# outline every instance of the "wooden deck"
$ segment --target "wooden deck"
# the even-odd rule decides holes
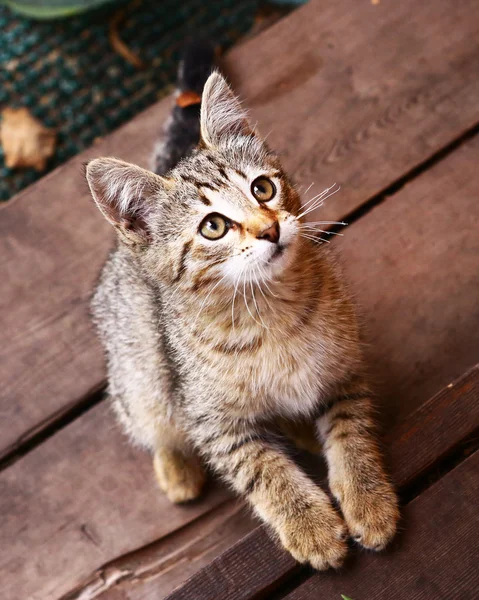
[[[342,253],[346,274],[361,307],[369,342],[368,351],[381,393],[385,440],[393,475],[404,505],[402,531],[388,551],[377,555],[357,551],[339,572],[318,574],[299,566],[269,538],[241,502],[215,482],[202,501],[187,507],[172,507],[155,486],[149,457],[130,446],[114,423],[102,393],[105,375],[102,353],[87,317],[89,295],[114,238],[90,200],[80,167],[88,157],[109,154],[147,166],[152,143],[171,106],[171,99],[160,102],[100,143],[29,188],[0,209],[0,313],[3,317],[0,332],[0,462],[0,566],[2,600],[162,600],[341,599],[341,593],[355,600],[469,600],[479,598],[478,544],[479,320],[479,26],[475,1],[437,0],[433,3],[342,0],[331,2],[313,1],[233,51],[227,59],[228,72],[262,130],[298,183],[319,190],[337,181],[343,189],[320,211],[324,219],[349,221],[343,238],[333,240]]]

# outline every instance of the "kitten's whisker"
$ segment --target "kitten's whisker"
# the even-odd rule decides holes
[[[301,228],[306,230],[307,231],[315,232],[316,231],[329,235],[344,236],[344,234],[336,232],[329,230],[324,230],[317,228],[314,226],[302,225]]]
[[[302,205],[302,209],[304,209],[313,202],[316,201],[320,202],[322,201],[324,196],[332,189],[336,186],[335,182],[333,185],[327,188],[321,192],[317,194],[303,204]],[[305,195],[309,190],[310,188],[309,187],[307,191],[306,189]]]
[[[170,294],[168,301],[163,305],[163,310],[169,307],[169,306],[174,300],[176,295],[179,291],[181,287],[185,285],[185,281],[180,281]],[[238,252],[233,254],[226,258],[222,257],[210,263],[206,266],[209,268],[226,261],[230,258],[233,258],[240,255],[242,252]],[[184,266],[179,273],[181,274],[186,270]]]
[[[336,191],[335,191],[320,201],[318,201],[313,204],[305,210],[300,214],[298,215],[298,219],[299,219],[303,218],[312,212],[315,211],[322,206],[323,206],[325,200],[326,200],[338,192]]]
[[[272,291],[268,284],[268,281],[273,281],[270,279],[268,279],[268,275],[263,268],[259,265],[261,272],[263,276],[262,280],[264,284],[270,295],[271,295],[275,298],[279,298],[279,296]],[[266,261],[263,260],[263,264],[266,264]],[[278,282],[274,282],[272,283],[276,283]]]
[[[303,205],[302,204],[301,211],[304,212],[312,208],[312,205],[316,207],[320,207],[323,203],[323,199],[317,196],[315,197],[314,197],[309,201]]]
[[[263,297],[267,307],[270,312],[272,311],[271,305],[270,304],[266,296],[263,291],[262,286],[261,288],[261,283],[264,283],[264,278],[262,278],[260,274],[258,279],[255,275],[255,279],[256,281],[259,289]]]
[[[249,281],[254,305],[255,307],[256,312],[262,324],[265,329],[269,329],[265,324],[261,316],[258,305],[255,298],[254,289],[252,282],[252,273],[250,270],[250,277]]]
[[[274,297],[275,298],[280,298],[280,296],[279,296],[272,291],[267,282],[265,278],[264,277],[263,282],[266,288],[270,295]]]
[[[267,139],[273,131],[273,129],[272,129],[264,136],[263,137],[263,141],[267,140]]]
[[[304,209],[314,201],[322,201],[323,197],[332,189],[336,186],[335,182],[333,185],[327,188],[321,192],[312,197],[311,199],[302,204],[302,208]]]
[[[321,200],[316,202],[304,210],[303,211],[303,212],[298,215],[298,219],[300,219],[304,217],[308,214],[314,211],[323,206],[323,201]]]
[[[316,241],[321,240],[319,241],[324,241],[328,243],[330,243],[330,240],[325,239],[318,235],[309,234],[305,233],[306,234],[302,234],[302,237]]]
[[[235,325],[234,318],[234,314],[235,300],[238,288],[239,281],[242,271],[238,274],[234,284],[234,289],[232,301],[232,331],[234,332]]]
[[[272,292],[270,286],[269,288],[268,282],[274,284],[278,283],[278,281],[272,277],[269,276],[267,272],[264,271],[262,272],[266,274],[263,277],[263,281],[269,293],[275,298],[279,298],[279,296],[273,292]],[[264,265],[265,265],[269,264],[267,260],[263,258],[259,258],[260,262]]]
[[[243,295],[245,303],[246,308],[249,314],[255,323],[256,323],[261,326],[261,323],[258,322],[253,315],[249,307],[246,296],[246,277],[243,282]]]
[[[298,215],[298,219],[302,218],[308,214],[315,210],[329,198],[339,192],[341,188],[338,185],[338,188],[334,190],[326,196],[320,198],[305,210],[304,210]]]
[[[262,279],[260,274],[258,278],[255,274],[255,280],[258,288],[263,297],[266,304],[269,309],[271,310],[271,307],[265,295],[261,286],[261,283],[263,283],[263,279]]]
[[[311,182],[311,183],[308,187],[304,192],[304,195],[306,195],[313,186],[314,184],[314,182]],[[302,187],[301,185],[300,187]]]
[[[266,288],[270,294],[271,295],[275,298],[279,298],[281,296],[279,296],[272,291],[268,284],[272,282],[273,285],[278,283],[278,282],[268,275],[267,271],[260,266],[262,265],[259,265],[262,273],[263,275],[263,282]],[[264,259],[261,259],[261,263],[264,265],[268,264],[268,261]]]
[[[263,277],[260,284],[260,282],[258,282],[258,288],[259,288],[262,295],[269,310],[269,311],[273,312],[270,304],[267,298],[262,289],[261,284],[262,283],[266,284],[264,277]],[[282,327],[280,327],[278,320],[277,320],[272,328],[268,328],[271,330],[274,330],[279,332],[282,335],[286,335]],[[279,298],[279,296],[272,294],[275,298]],[[261,272],[263,272],[264,274],[264,272],[261,268]],[[270,293],[272,293],[271,290]]]
[[[336,186],[336,181],[335,183],[328,187],[323,190],[314,196],[313,199],[318,198],[320,198],[324,196],[332,189]],[[312,199],[308,201],[309,202],[313,201],[312,200]]]
[[[320,237],[305,235],[307,234],[301,234],[299,235],[305,239],[307,239],[317,243],[323,242],[330,243],[330,241]]]
[[[305,239],[306,239],[314,241],[319,241],[319,239],[318,237],[303,235],[300,236],[304,238]]]
[[[349,224],[346,222],[326,221],[318,221],[310,222],[312,221],[308,221],[304,224],[299,224],[302,225],[317,225],[315,224],[322,225],[337,225],[346,226]]]

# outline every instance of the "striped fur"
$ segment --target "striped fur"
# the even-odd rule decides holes
[[[215,72],[206,83],[202,105],[202,144],[162,177],[113,159],[98,159],[87,165],[87,179],[98,207],[119,232],[119,244],[106,265],[93,301],[93,314],[107,352],[110,394],[118,417],[133,440],[152,451],[159,485],[173,502],[186,501],[199,495],[205,477],[198,458],[208,464],[252,504],[254,509],[296,559],[322,569],[340,565],[346,553],[347,530],[365,547],[382,549],[394,534],[398,515],[395,493],[384,471],[376,436],[369,388],[365,381],[355,312],[331,251],[301,235],[300,200],[277,158],[249,126],[245,114],[222,77]],[[281,420],[281,430],[290,421],[306,422],[322,442],[329,469],[331,490],[340,503],[342,517],[327,497],[288,456],[274,425]],[[212,212],[227,216],[232,224],[224,237],[216,241],[207,240],[198,233],[202,220]],[[252,196],[251,182],[259,176],[268,176],[276,188],[276,197],[263,205]],[[276,222],[280,232],[279,242],[262,238],[262,232]]]

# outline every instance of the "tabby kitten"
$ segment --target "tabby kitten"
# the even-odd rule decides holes
[[[371,394],[363,369],[355,312],[329,250],[304,235],[300,198],[277,159],[248,123],[247,116],[222,75],[213,71],[205,84],[201,106],[201,142],[169,171],[160,175],[113,158],[98,158],[87,164],[86,175],[94,199],[103,215],[117,230],[119,243],[106,264],[93,301],[94,316],[107,354],[110,395],[119,418],[132,439],[151,451],[158,484],[173,503],[192,500],[200,494],[205,478],[202,462],[208,464],[248,501],[293,557],[318,569],[339,566],[346,555],[348,534],[365,547],[379,551],[393,538],[398,518],[397,498],[384,469],[377,441]],[[329,469],[329,484],[343,515],[334,508],[327,494],[310,480],[288,456],[278,436],[270,433],[270,423],[308,420],[322,444]],[[173,136],[179,118],[173,118],[166,130]],[[157,159],[163,170],[169,159]]]

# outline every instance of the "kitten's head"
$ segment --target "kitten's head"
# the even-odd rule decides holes
[[[93,197],[104,216],[117,230],[121,239],[146,263],[149,272],[164,282],[193,281],[197,287],[204,281],[221,281],[223,285],[232,286],[277,276],[295,259],[300,237],[297,216],[300,209],[300,201],[297,193],[282,170],[278,160],[253,130],[242,107],[221,75],[214,72],[208,79],[203,94],[201,112],[201,141],[199,147],[188,157],[182,161],[164,178],[138,167],[112,158],[95,159],[87,165],[86,175]]]

